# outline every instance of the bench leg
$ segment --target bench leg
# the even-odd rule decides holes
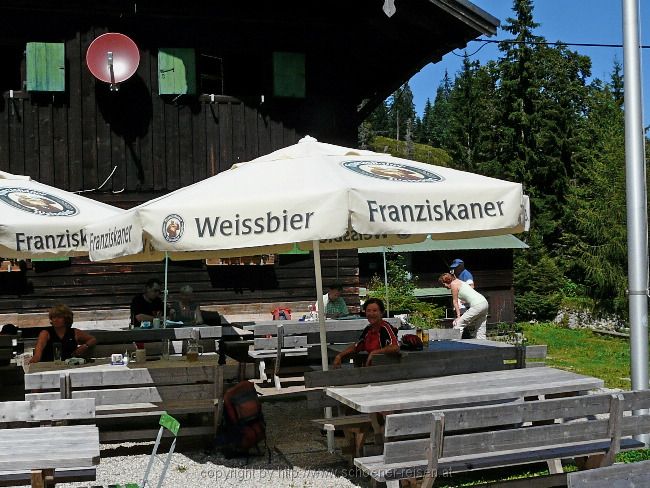
[[[556,474],[563,473],[563,469],[562,464],[560,459],[552,459],[554,460],[549,460],[547,461],[548,469],[550,474]]]
[[[54,469],[43,469],[41,470],[35,469],[31,471],[31,484],[32,488],[49,488],[55,486],[54,479]]]
[[[266,368],[265,361],[261,360],[259,364],[259,368],[260,378],[263,382],[267,381]]]
[[[585,456],[575,458],[576,465],[580,471],[585,470],[593,469],[601,467],[603,461],[606,455],[602,454],[593,454],[595,455]]]

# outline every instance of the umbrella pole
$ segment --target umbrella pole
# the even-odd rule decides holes
[[[383,260],[384,272],[385,286],[385,290],[386,312],[386,316],[389,317],[390,311],[389,295],[388,282],[388,277],[386,257],[386,248],[384,247],[382,248]]]
[[[323,372],[328,370],[328,364],[327,343],[325,325],[326,312],[323,299],[323,291],[321,266],[319,241],[314,239],[313,246],[317,300],[319,313],[318,314],[320,340],[322,363]],[[334,432],[327,430],[327,440],[328,452],[334,452]],[[332,418],[332,407],[325,407],[324,412],[326,418]]]
[[[162,327],[165,328],[167,320],[167,310],[168,288],[168,253],[169,252],[165,251],[165,260],[164,283],[164,287],[163,300],[164,304],[163,309],[163,323]]]

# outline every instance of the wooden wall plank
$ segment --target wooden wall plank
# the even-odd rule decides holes
[[[197,103],[192,106],[191,116],[192,132],[192,163],[195,181],[200,181],[204,179],[208,176],[207,167],[207,140],[205,104]]]
[[[68,59],[68,64],[67,68],[68,74],[67,103],[68,107],[66,124],[68,133],[67,145],[68,157],[68,184],[65,188],[75,191],[83,188],[83,156],[82,137],[83,133],[82,102],[83,98],[82,87],[83,67],[85,50],[82,44],[81,34],[77,32],[73,38],[66,42],[66,55]],[[90,76],[86,69],[86,76]]]
[[[219,120],[219,134],[220,146],[218,172],[224,171],[230,168],[234,162],[233,155],[233,135],[232,112],[232,105],[229,103],[220,103],[217,105]]]
[[[246,143],[245,156],[245,160],[251,160],[261,155],[258,148],[258,140],[259,138],[257,129],[258,117],[258,113],[256,109],[248,105],[244,105],[244,112],[245,110],[244,118]]]
[[[165,140],[165,157],[167,172],[167,189],[172,190],[176,189],[180,187],[179,156],[179,126],[178,107],[166,102],[164,108]]]
[[[82,157],[83,189],[89,190],[95,188],[99,185],[97,173],[98,161],[98,153],[96,141],[98,136],[97,129],[97,110],[95,100],[95,87],[97,82],[89,72],[86,76],[82,75],[82,81],[81,85],[82,95],[82,122],[81,126],[82,134]],[[81,45],[84,52],[95,38],[95,33],[92,29],[81,34]]]
[[[7,120],[10,125],[9,130],[9,135],[10,139],[9,146],[9,153],[10,161],[9,172],[16,174],[26,174],[25,161],[25,138],[24,125],[25,109],[26,103],[23,99],[18,100],[14,99],[13,101],[9,100],[7,108]]]
[[[186,105],[179,105],[178,110],[178,118],[179,128],[178,132],[179,168],[179,187],[190,185],[196,180],[194,174],[193,140],[193,134],[194,128],[192,124],[192,115],[190,107]]]
[[[38,105],[38,124],[35,128],[38,134],[39,141],[38,150],[39,181],[45,184],[54,185],[54,159],[53,136],[53,124],[52,120],[53,114],[53,108],[52,104],[49,100],[41,99]]]
[[[219,119],[218,106],[212,103],[208,103],[203,106],[205,113],[206,141],[207,146],[206,150],[207,154],[206,166],[207,176],[213,176],[219,172],[220,144],[220,123]]]
[[[62,94],[57,96],[56,100],[53,106],[52,115],[53,119],[52,130],[53,149],[52,152],[52,166],[54,174],[53,183],[58,188],[69,189],[69,164],[68,149],[69,145],[68,130],[68,121],[67,108],[65,104],[65,99],[67,99],[67,95]]]
[[[39,153],[38,122],[38,113],[39,109],[38,105],[33,104],[25,105],[23,128],[24,126],[25,148],[25,173],[35,179],[40,180]]]
[[[245,113],[243,104],[239,103],[233,103],[231,106],[232,134],[232,161],[231,165],[240,162],[246,161],[246,140]]]

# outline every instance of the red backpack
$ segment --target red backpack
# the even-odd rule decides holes
[[[252,381],[241,381],[224,394],[224,415],[222,428],[215,441],[215,446],[223,450],[227,456],[248,455],[249,449],[255,447],[260,452],[258,444],[266,438],[264,417],[262,411],[262,406]]]

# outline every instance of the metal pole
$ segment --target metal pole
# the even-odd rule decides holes
[[[385,289],[386,311],[386,316],[389,317],[390,311],[389,295],[388,280],[387,262],[386,257],[386,249],[384,246],[382,249],[383,258],[384,274]]]
[[[323,299],[323,290],[319,240],[313,240],[313,248],[315,272],[316,289],[318,309],[319,334],[320,340],[322,363],[322,371],[328,371],[328,349],[325,325],[326,312]],[[334,452],[334,432],[327,430],[327,437],[328,452]],[[332,418],[332,407],[325,407],[324,412],[326,418]]]
[[[164,303],[163,312],[163,321],[162,328],[164,328],[168,325],[166,323],[167,311],[168,289],[168,253],[169,252],[165,251],[165,260],[164,283],[164,288],[163,299]]]
[[[632,387],[635,390],[648,390],[648,253],[646,180],[642,110],[639,28],[639,0],[622,0],[623,12],[624,80],[625,135],[627,226],[629,306],[630,324],[631,372]],[[650,439],[650,433],[636,437],[648,446]]]

